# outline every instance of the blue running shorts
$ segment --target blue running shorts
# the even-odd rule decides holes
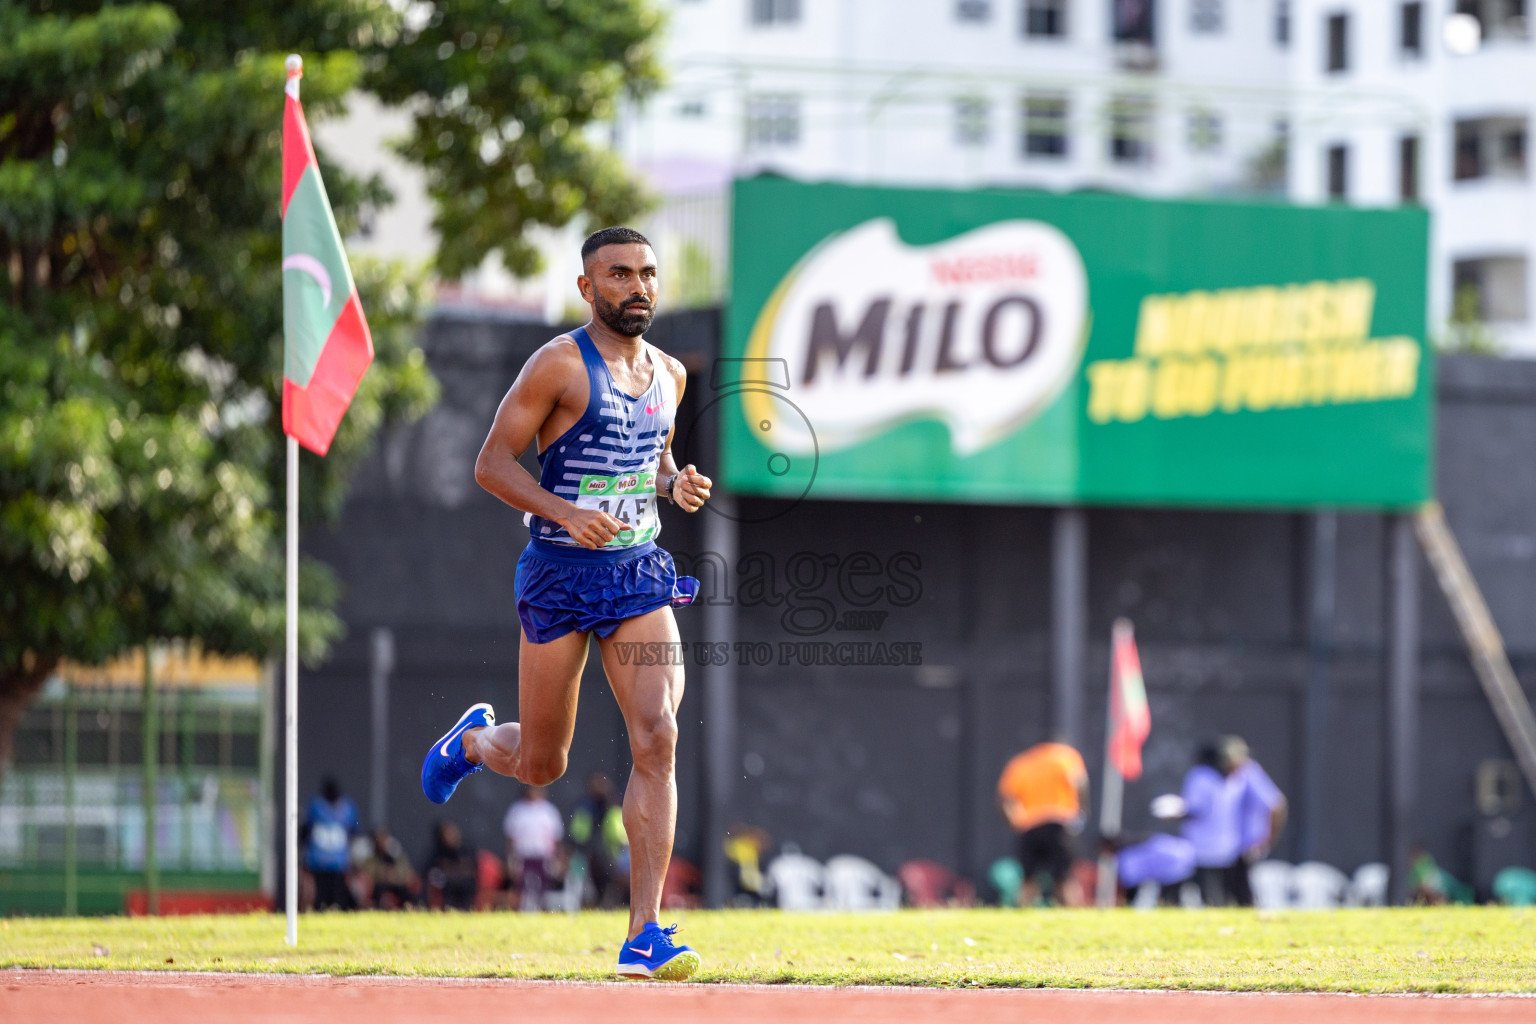
[[[531,539],[518,561],[515,574],[517,613],[526,637],[533,643],[546,643],[571,632],[594,632],[601,638],[609,637],[624,621],[663,607],[680,607],[692,603],[700,585],[695,577],[678,577],[671,555],[651,542],[611,552],[554,544]]]

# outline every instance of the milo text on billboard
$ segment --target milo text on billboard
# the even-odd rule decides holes
[[[810,498],[879,497],[946,500],[1292,507],[1320,504],[1399,509],[1430,497],[1432,360],[1425,344],[1427,217],[1422,211],[1154,201],[1111,195],[884,189],[757,179],[737,182],[733,210],[733,280],[723,356],[784,367],[771,386],[743,389],[722,399],[723,482],[743,494],[798,496],[814,463]]]
[[[1071,242],[1051,225],[1021,220],[999,222],[929,247],[905,246],[889,219],[875,219],[832,238],[809,254],[784,280],[753,329],[747,357],[784,359],[789,367],[793,399],[807,418],[776,426],[772,413],[747,396],[747,422],[768,443],[791,453],[843,450],[907,418],[929,416],[948,425],[956,452],[971,453],[992,444],[1055,398],[1078,368],[1086,307],[1086,281],[1082,262]]]

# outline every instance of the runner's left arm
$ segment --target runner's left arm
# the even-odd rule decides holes
[[[688,512],[696,512],[710,496],[712,484],[711,479],[698,472],[693,463],[678,469],[672,451],[672,443],[675,433],[675,423],[668,436],[666,446],[660,457],[657,476],[657,492],[664,495],[671,487],[671,497],[674,503]],[[667,357],[666,366],[676,379],[676,392],[679,408],[686,382],[686,372],[677,360]]]

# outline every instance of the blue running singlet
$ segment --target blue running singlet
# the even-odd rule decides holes
[[[656,473],[677,413],[676,383],[648,343],[642,343],[653,368],[653,383],[640,397],[632,397],[620,389],[584,327],[571,333],[580,348],[589,381],[589,397],[585,413],[575,424],[537,456],[541,465],[540,486],[582,508],[603,510],[627,526],[603,550],[633,548],[655,539],[661,526],[657,512]],[[581,549],[562,526],[538,516],[526,516],[534,540]]]
[[[697,592],[698,580],[677,576],[672,557],[653,542],[660,529],[655,478],[677,411],[676,383],[650,345],[645,348],[653,369],[653,382],[639,398],[621,391],[584,327],[572,333],[582,353],[590,388],[587,407],[581,419],[539,454],[541,487],[583,508],[604,510],[627,527],[600,550],[584,549],[559,524],[537,516],[524,515],[533,537],[518,561],[515,580],[518,618],[530,643],[545,643],[574,631],[609,637],[624,621],[663,607],[689,605]]]

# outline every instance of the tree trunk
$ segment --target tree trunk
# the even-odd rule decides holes
[[[11,666],[0,669],[0,778],[12,760],[14,747],[14,733],[22,717],[44,683],[58,665],[58,658],[36,659],[31,667]]]

